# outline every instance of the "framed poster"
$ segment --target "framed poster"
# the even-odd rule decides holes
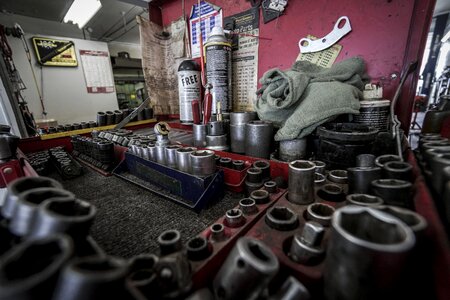
[[[32,37],[31,39],[36,56],[39,63],[44,66],[67,67],[74,67],[78,66],[75,48],[73,41],[67,40],[61,40],[43,37]]]

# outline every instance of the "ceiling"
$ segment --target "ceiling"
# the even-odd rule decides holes
[[[85,32],[91,39],[103,41],[107,42],[112,41],[119,41],[133,43],[139,43],[139,30],[136,21],[136,15],[146,16],[148,3],[144,0],[101,0],[102,7],[96,15],[88,23],[85,27]],[[29,0],[12,1],[10,0],[0,0],[0,11],[15,14],[52,21],[62,22],[65,14],[74,0],[47,0],[43,1]]]
[[[103,41],[107,42],[112,41],[119,41],[133,43],[139,43],[139,32],[136,20],[136,15],[148,15],[146,10],[149,0],[101,0],[102,6],[100,10],[85,27],[86,33],[91,39]],[[43,1],[31,0],[0,0],[0,11],[15,14],[57,22],[62,22],[63,18],[73,1],[74,0],[47,0]],[[450,11],[450,0],[437,0],[434,15]]]

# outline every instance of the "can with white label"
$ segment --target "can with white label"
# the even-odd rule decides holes
[[[206,81],[212,85],[212,89],[211,90],[213,103],[212,104],[212,112],[217,114],[216,105],[219,100],[221,103],[221,108],[222,112],[230,112],[232,109],[232,50],[230,41],[225,36],[223,28],[219,27],[214,27],[211,32],[204,47],[205,48],[206,68]]]
[[[201,94],[201,85],[200,66],[193,60],[185,60],[179,65],[178,72],[178,80],[179,100],[180,122],[183,123],[192,123],[193,121],[192,105],[191,104],[193,100],[200,100]]]
[[[388,129],[390,109],[390,100],[366,100],[360,101],[360,114],[354,116],[354,122],[371,126],[375,128],[379,131],[387,131]]]

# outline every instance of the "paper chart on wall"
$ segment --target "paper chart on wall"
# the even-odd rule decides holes
[[[114,81],[110,59],[108,51],[80,50],[80,57],[88,93],[110,93],[114,92],[115,88]]]

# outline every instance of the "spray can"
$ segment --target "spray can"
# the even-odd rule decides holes
[[[193,100],[201,100],[201,87],[200,66],[193,60],[185,60],[179,65],[178,72],[178,82],[179,98],[180,120],[181,123],[192,123],[193,121],[192,105],[191,104]]]
[[[231,44],[226,38],[222,27],[214,27],[211,32],[204,47],[205,48],[206,66],[206,82],[212,84],[212,98],[213,102],[212,107],[212,111],[216,113],[217,111],[216,102],[221,101],[221,108],[222,112],[228,112],[232,110],[232,51]]]

